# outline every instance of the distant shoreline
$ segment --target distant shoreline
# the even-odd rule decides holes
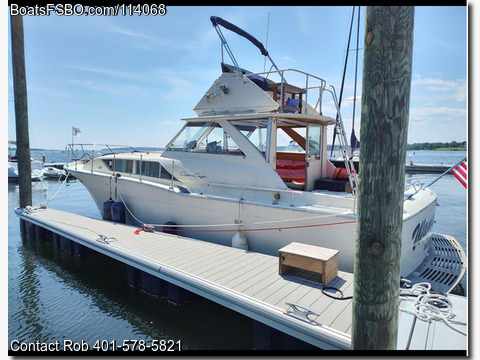
[[[459,147],[457,148],[441,148],[433,149],[436,151],[465,151],[468,149],[464,147]]]
[[[432,143],[428,142],[422,143],[407,144],[407,150],[429,150],[452,151],[466,151],[467,145],[466,141],[461,142],[451,141],[450,143],[442,142],[438,142]]]

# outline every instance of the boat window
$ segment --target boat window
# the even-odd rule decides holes
[[[219,124],[215,123],[211,128],[205,135],[199,144],[191,151],[199,152],[203,152],[216,154],[242,155],[242,154],[238,147],[231,137],[221,128]]]
[[[162,165],[160,168],[160,178],[165,179],[169,179],[169,181],[172,177],[171,173],[166,170]],[[173,180],[178,181],[174,176]]]
[[[166,151],[177,151],[203,153],[221,154],[238,155],[244,155],[233,140],[223,129],[218,123],[191,122],[180,132]]]
[[[249,120],[248,123],[245,121],[232,121],[231,123],[261,152],[264,154],[266,149],[267,137],[267,132],[268,120],[264,119],[259,119],[257,120]]]
[[[206,132],[210,129],[212,122],[191,122],[186,125],[175,138],[173,141],[168,147],[165,151],[177,151],[188,152],[194,150],[197,146],[202,140],[205,136]]]
[[[322,130],[322,126],[311,124],[309,124],[308,129],[308,148],[309,146],[308,153],[310,155],[315,155],[317,156],[321,154],[321,144]]]
[[[293,140],[292,140],[285,146],[279,146],[278,149],[279,152],[286,152],[303,153],[305,152],[301,146],[296,142]]]
[[[141,168],[142,166],[141,172],[143,176],[155,177],[159,178],[160,168],[160,164],[157,162],[146,161],[142,161],[141,164]],[[139,167],[140,162],[137,162],[137,169],[136,173],[139,174],[140,166]]]
[[[120,172],[132,174],[133,172],[133,160],[119,159],[115,159],[114,163],[112,159],[112,162],[115,168],[114,170],[117,172]]]
[[[113,159],[110,159],[106,160],[102,160],[105,166],[111,171],[113,171]]]
[[[171,175],[159,162],[149,161],[142,161],[141,164],[141,172],[142,176],[152,177],[166,179],[170,180],[171,179]],[[140,173],[140,161],[137,160],[137,165],[135,174],[139,175]]]

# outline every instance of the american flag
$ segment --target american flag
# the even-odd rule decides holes
[[[456,177],[465,188],[467,188],[467,159],[464,159],[464,160],[451,170],[452,174]]]

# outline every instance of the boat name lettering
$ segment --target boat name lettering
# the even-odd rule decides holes
[[[428,221],[425,218],[422,222],[418,223],[414,230],[412,234],[412,239],[415,247],[418,242],[420,242],[431,230],[434,222],[433,218]]]
[[[193,177],[202,179],[207,177],[206,176],[199,173],[192,174],[184,171],[183,170],[180,174],[180,176],[187,177]]]

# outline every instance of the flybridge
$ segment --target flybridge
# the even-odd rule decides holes
[[[206,92],[194,109],[198,116],[249,114],[247,113],[278,113],[301,114],[313,116],[324,116],[323,102],[325,94],[329,94],[335,106],[334,113],[330,116],[335,119],[335,133],[339,135],[341,151],[351,188],[356,194],[357,184],[357,178],[340,111],[340,107],[334,87],[328,84],[324,79],[305,72],[293,69],[280,70],[270,56],[264,45],[253,36],[235,25],[217,16],[211,16],[210,19],[221,41],[222,47],[222,74]],[[269,71],[261,73],[252,73],[240,67],[221,30],[221,26],[247,39],[260,50],[261,54],[269,59],[271,66]],[[234,65],[228,65],[224,63],[224,50],[226,51]],[[286,81],[286,75],[297,81],[295,85]],[[315,105],[313,107],[308,103],[313,97]]]

